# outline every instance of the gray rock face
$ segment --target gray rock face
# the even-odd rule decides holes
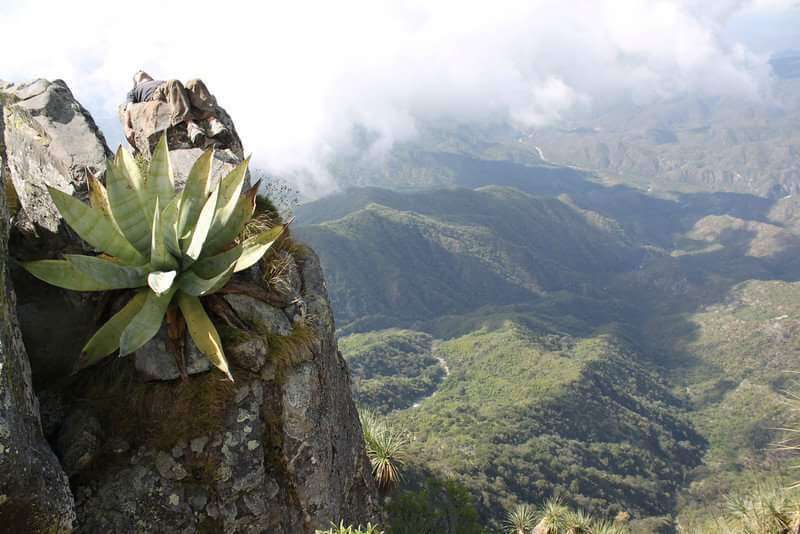
[[[0,99],[3,103],[0,155],[9,178],[6,191],[11,193],[17,206],[10,238],[14,256],[20,259],[40,259],[46,257],[58,257],[65,252],[83,252],[83,244],[75,239],[66,228],[47,191],[47,185],[80,197],[86,194],[86,175],[100,175],[104,172],[106,156],[110,154],[104,139],[89,113],[79,104],[62,80],[51,82],[41,79],[25,84],[0,84]],[[94,305],[87,296],[43,284],[20,269],[12,269],[11,273],[18,298],[17,310],[35,379],[40,376],[60,376],[69,372],[85,340],[94,327]]]
[[[72,496],[66,476],[43,436],[37,400],[33,390],[27,355],[17,323],[14,292],[10,282],[7,263],[8,255],[9,216],[4,196],[0,196],[0,524],[3,530],[10,532],[70,532],[75,518]],[[3,146],[3,125],[0,113],[0,147]],[[0,183],[6,179],[4,165],[0,165]]]
[[[318,259],[309,249],[298,258],[302,279],[307,282],[302,295],[316,315],[305,327],[305,337],[291,328],[284,314],[281,320],[273,320],[284,312],[244,295],[228,295],[226,299],[240,318],[257,326],[272,339],[288,327],[284,342],[268,348],[256,331],[234,339],[222,334],[236,381],[229,401],[222,409],[217,427],[209,428],[194,427],[159,446],[144,444],[112,455],[117,468],[93,470],[91,479],[74,481],[80,532],[229,532],[310,533],[332,521],[363,523],[377,519],[377,499],[368,461],[365,456],[358,417],[350,395],[348,373],[335,345],[334,327]],[[223,380],[220,374],[210,375],[215,380]]]
[[[15,304],[5,265],[8,224],[4,203],[0,207],[0,397],[0,531],[8,525],[25,525],[13,531],[67,531],[73,526],[80,532],[235,532],[310,533],[332,521],[354,523],[376,522],[378,499],[350,389],[347,367],[337,351],[332,315],[318,259],[310,250],[288,246],[279,257],[286,267],[284,294],[278,299],[256,271],[239,273],[237,291],[204,301],[218,328],[236,382],[232,384],[187,345],[191,370],[199,373],[180,381],[172,354],[165,350],[163,337],[154,339],[134,357],[112,359],[63,381],[79,348],[94,329],[99,303],[78,293],[57,291],[31,278],[23,278],[25,321],[20,325],[32,359],[58,371],[53,376],[33,375],[47,415],[44,426],[69,477],[70,483],[44,438],[23,343],[14,319]],[[0,145],[5,161],[14,161],[21,182],[13,188],[23,192],[52,184],[80,197],[86,189],[84,175],[49,147],[69,147],[70,162],[91,160],[91,146],[106,146],[88,117],[78,135],[95,139],[76,146],[58,138],[66,133],[53,125],[48,144],[33,135],[69,116],[65,106],[75,111],[67,125],[84,113],[76,102],[54,98],[68,90],[59,82],[12,86],[14,107],[25,101],[39,116],[19,107],[1,116],[30,118],[11,126],[0,124],[0,132],[11,132],[17,141]],[[33,234],[15,243],[10,255],[29,259],[83,248],[68,232],[60,231],[60,242],[53,241],[50,228],[64,230],[57,213],[49,210],[40,194],[21,207],[27,226],[19,226],[16,234],[30,230]],[[186,175],[198,149],[181,149],[173,164],[178,177]],[[218,177],[233,162],[219,160]],[[8,86],[0,85],[4,100],[10,101]],[[38,97],[51,103],[33,106]]]
[[[105,158],[110,155],[104,139],[90,115],[75,99],[64,82],[40,80],[20,85],[0,84],[0,98],[4,103],[5,142],[7,157],[6,165],[20,205],[15,224],[27,234],[36,234],[42,229],[55,233],[59,230],[60,217],[47,192],[46,185],[72,194],[78,191],[85,191],[85,179],[88,174],[99,175],[105,171]]]
[[[284,311],[259,300],[247,295],[233,294],[231,295],[226,295],[225,299],[232,308],[239,318],[250,325],[255,329],[260,330],[265,334],[274,333],[282,336],[286,336],[292,333],[292,326]]]
[[[136,369],[145,380],[174,380],[180,377],[180,373],[174,357],[167,349],[167,337],[166,327],[162,326],[158,334],[149,342],[135,353],[134,358]],[[206,372],[211,369],[211,363],[197,348],[193,342],[188,337],[185,348],[186,368],[187,374],[191,375]]]

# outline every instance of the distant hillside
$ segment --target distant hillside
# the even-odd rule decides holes
[[[580,294],[592,292],[590,285],[611,274],[636,268],[644,253],[630,245],[618,225],[596,214],[579,209],[558,199],[535,197],[510,188],[494,187],[475,190],[460,189],[413,193],[389,193],[376,190],[348,196],[353,210],[340,218],[299,228],[296,235],[312,244],[326,265],[338,266],[328,270],[328,283],[341,326],[364,317],[421,320],[446,314],[461,313],[486,304],[506,304],[534,300],[545,291],[567,290]],[[335,207],[327,212],[334,216],[344,214],[343,197],[330,202]],[[384,204],[365,203],[371,198],[380,199]],[[323,213],[312,204],[303,209]]]
[[[639,356],[613,336],[601,335],[584,339],[536,333],[511,322],[494,331],[483,330],[439,344],[434,354],[446,361],[450,373],[431,398],[393,416],[399,423],[415,428],[414,454],[428,465],[446,472],[455,472],[478,497],[483,516],[499,519],[504,509],[517,502],[540,502],[555,492],[570,502],[602,514],[613,514],[624,509],[638,517],[670,513],[685,473],[698,463],[705,443],[686,420],[683,406],[663,382],[637,362]]]
[[[717,503],[734,487],[747,488],[760,478],[791,475],[787,463],[794,460],[771,449],[770,445],[782,435],[777,429],[785,426],[791,415],[784,399],[784,390],[793,387],[800,358],[800,283],[752,280],[734,286],[723,300],[703,307],[695,313],[674,315],[652,319],[646,329],[648,340],[659,360],[666,368],[666,376],[678,389],[686,392],[693,407],[690,416],[696,427],[709,441],[710,446],[702,467],[692,474],[690,487],[683,500],[688,515],[707,505]]]
[[[486,150],[511,146],[504,130],[483,147],[474,131],[448,138],[441,130],[423,143],[393,151],[383,164],[359,162],[350,168],[352,183],[383,184],[392,188],[356,187],[299,208],[296,234],[320,251],[337,317],[343,355],[351,369],[355,397],[413,432],[413,468],[466,485],[484,520],[496,525],[507,508],[522,501],[537,504],[554,495],[602,514],[630,511],[640,532],[651,532],[654,524],[702,522],[728,491],[747,491],[757,480],[783,481],[788,459],[767,449],[778,428],[792,421],[780,398],[790,369],[797,371],[800,328],[795,328],[800,279],[800,195],[760,196],[744,192],[719,192],[713,177],[702,187],[688,179],[682,192],[647,191],[646,182],[558,166],[531,158],[493,159]],[[676,104],[674,121],[705,117],[717,124],[724,106],[712,111],[699,104],[681,118],[682,105]],[[669,154],[675,139],[665,130],[649,138],[659,156]],[[698,149],[711,161],[719,152],[698,137]],[[534,148],[532,138],[520,137],[516,144]],[[747,184],[768,183],[765,176]],[[630,115],[632,129],[639,119]]]
[[[353,381],[353,395],[357,404],[370,408],[379,413],[384,413],[409,407],[417,401],[432,394],[446,375],[446,368],[432,355],[432,337],[425,333],[406,330],[391,329],[363,334],[355,334],[339,339],[340,350],[345,354]]]
[[[654,190],[707,191],[723,191],[748,193],[777,198],[800,191],[800,84],[797,56],[773,59],[773,67],[781,78],[765,97],[750,100],[732,97],[710,98],[681,97],[672,100],[636,105],[624,103],[593,111],[591,115],[576,117],[571,125],[537,130],[525,142],[540,149],[548,161],[578,166]]]

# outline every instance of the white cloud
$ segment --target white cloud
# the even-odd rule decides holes
[[[140,67],[163,79],[202,77],[232,115],[249,151],[253,151],[256,164],[274,171],[311,170],[317,181],[305,187],[330,187],[323,171],[325,158],[347,142],[352,124],[359,122],[381,134],[381,147],[414,136],[416,119],[442,116],[466,120],[506,117],[536,125],[560,119],[570,108],[625,92],[643,100],[688,91],[716,94],[757,94],[763,82],[764,58],[720,38],[726,18],[743,9],[790,9],[792,4],[777,0],[499,0],[493,2],[437,1],[252,2],[196,0],[190,3],[158,0],[113,5],[107,1],[29,1],[0,6],[0,47],[3,51],[4,77],[19,81],[34,77],[64,78],[113,140],[120,139],[114,110],[129,88],[131,74]]]

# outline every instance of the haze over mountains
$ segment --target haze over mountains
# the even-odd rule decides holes
[[[540,502],[554,494],[597,513],[630,512],[641,532],[652,532],[665,516],[689,524],[730,491],[762,479],[779,480],[790,460],[767,447],[790,420],[781,398],[800,356],[800,210],[795,193],[800,189],[800,84],[793,74],[793,55],[773,64],[779,79],[772,100],[748,103],[734,99],[673,98],[655,105],[611,107],[574,124],[531,131],[500,125],[481,127],[431,123],[416,142],[396,145],[382,164],[352,156],[340,159],[330,168],[339,181],[357,186],[298,208],[298,235],[318,250],[324,265],[345,357],[349,360],[357,399],[415,432],[415,459],[438,476],[453,476],[467,486],[483,518],[496,523],[514,502]]]

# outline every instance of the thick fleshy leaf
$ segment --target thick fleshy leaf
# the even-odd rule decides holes
[[[243,251],[243,246],[240,244],[224,252],[213,256],[202,258],[196,262],[191,266],[191,270],[200,277],[207,279],[215,277],[224,272],[231,266],[236,264]]]
[[[219,185],[211,193],[202,209],[189,238],[183,244],[185,255],[184,259],[188,258],[193,261],[199,257],[202,251],[212,223],[219,192]]]
[[[233,381],[223,350],[221,341],[218,333],[205,311],[200,300],[196,297],[179,292],[177,296],[177,302],[185,319],[188,330],[193,341],[200,351],[208,357],[210,361],[232,381]]]
[[[167,233],[161,223],[160,212],[159,207],[161,202],[156,198],[154,204],[153,225],[151,238],[150,265],[152,269],[165,271],[177,269],[178,265],[176,258],[171,255],[167,249],[165,241],[165,234]]]
[[[177,228],[179,238],[187,237],[187,233],[193,228],[208,197],[210,190],[210,179],[214,150],[209,148],[194,163],[187,178],[186,184],[181,194],[180,209]]]
[[[179,278],[177,283],[180,290],[185,293],[194,296],[202,296],[211,294],[223,287],[234,273],[235,264],[230,266],[227,270],[215,277],[208,279],[201,278],[192,271],[185,271]]]
[[[120,345],[120,340],[122,333],[142,307],[146,299],[148,291],[144,289],[137,292],[135,296],[118,312],[103,325],[85,345],[76,366],[76,371],[95,364],[118,349]]]
[[[145,263],[146,259],[116,229],[113,223],[102,211],[93,208],[68,194],[56,189],[48,187],[50,195],[62,216],[72,229],[85,241],[95,248],[107,254],[118,258],[127,264],[138,265]]]
[[[222,180],[220,184],[220,191],[214,218],[210,232],[213,235],[223,228],[230,218],[233,213],[239,199],[249,163],[249,157],[238,165],[226,176]]]
[[[98,179],[93,176],[89,175],[87,179],[90,206],[103,212],[112,222],[117,231],[122,233],[115,220],[111,209],[107,191],[105,187]]]
[[[150,217],[144,211],[141,201],[139,190],[142,186],[138,167],[132,157],[122,155],[127,153],[120,147],[114,160],[110,160],[107,165],[106,178],[107,190],[111,209],[115,221],[121,232],[136,249],[144,255],[149,254],[150,240]],[[132,163],[124,163],[131,159]]]
[[[234,272],[239,272],[248,268],[258,262],[283,233],[287,225],[278,225],[270,229],[265,231],[244,241],[242,245],[243,250],[241,255],[237,261]]]
[[[177,275],[177,271],[173,271],[164,272],[160,271],[152,272],[147,275],[147,284],[155,294],[160,295],[168,291],[173,285],[173,283]]]
[[[148,224],[148,232],[151,226],[155,196],[148,189],[146,177],[142,175],[136,160],[132,154],[121,147],[117,151],[115,162],[118,168],[122,170],[134,186],[139,202],[142,211]]]
[[[150,205],[154,205],[157,199],[161,207],[167,206],[175,195],[174,177],[170,159],[167,141],[166,131],[161,137],[152,156],[149,167],[149,171],[144,183],[144,190]]]
[[[41,261],[21,262],[22,267],[37,278],[49,284],[66,289],[77,291],[106,291],[114,288],[102,283],[86,274],[76,269],[71,263],[66,260],[39,260]]]
[[[135,288],[144,286],[146,282],[146,277],[149,270],[148,266],[126,266],[101,257],[78,255],[65,255],[66,259],[74,268],[102,284],[109,289]]]
[[[181,253],[177,229],[177,222],[179,214],[181,195],[175,195],[168,205],[162,211],[160,217],[160,222],[161,230],[167,250],[170,254],[177,258],[181,257]]]
[[[207,256],[212,256],[218,254],[236,238],[241,232],[254,213],[255,207],[255,201],[260,181],[244,193],[239,199],[233,213],[227,223],[214,234],[209,236],[204,250]]]
[[[125,356],[139,349],[158,333],[168,306],[176,290],[174,285],[170,290],[160,295],[147,291],[146,299],[142,307],[122,333],[120,340],[120,356]]]

